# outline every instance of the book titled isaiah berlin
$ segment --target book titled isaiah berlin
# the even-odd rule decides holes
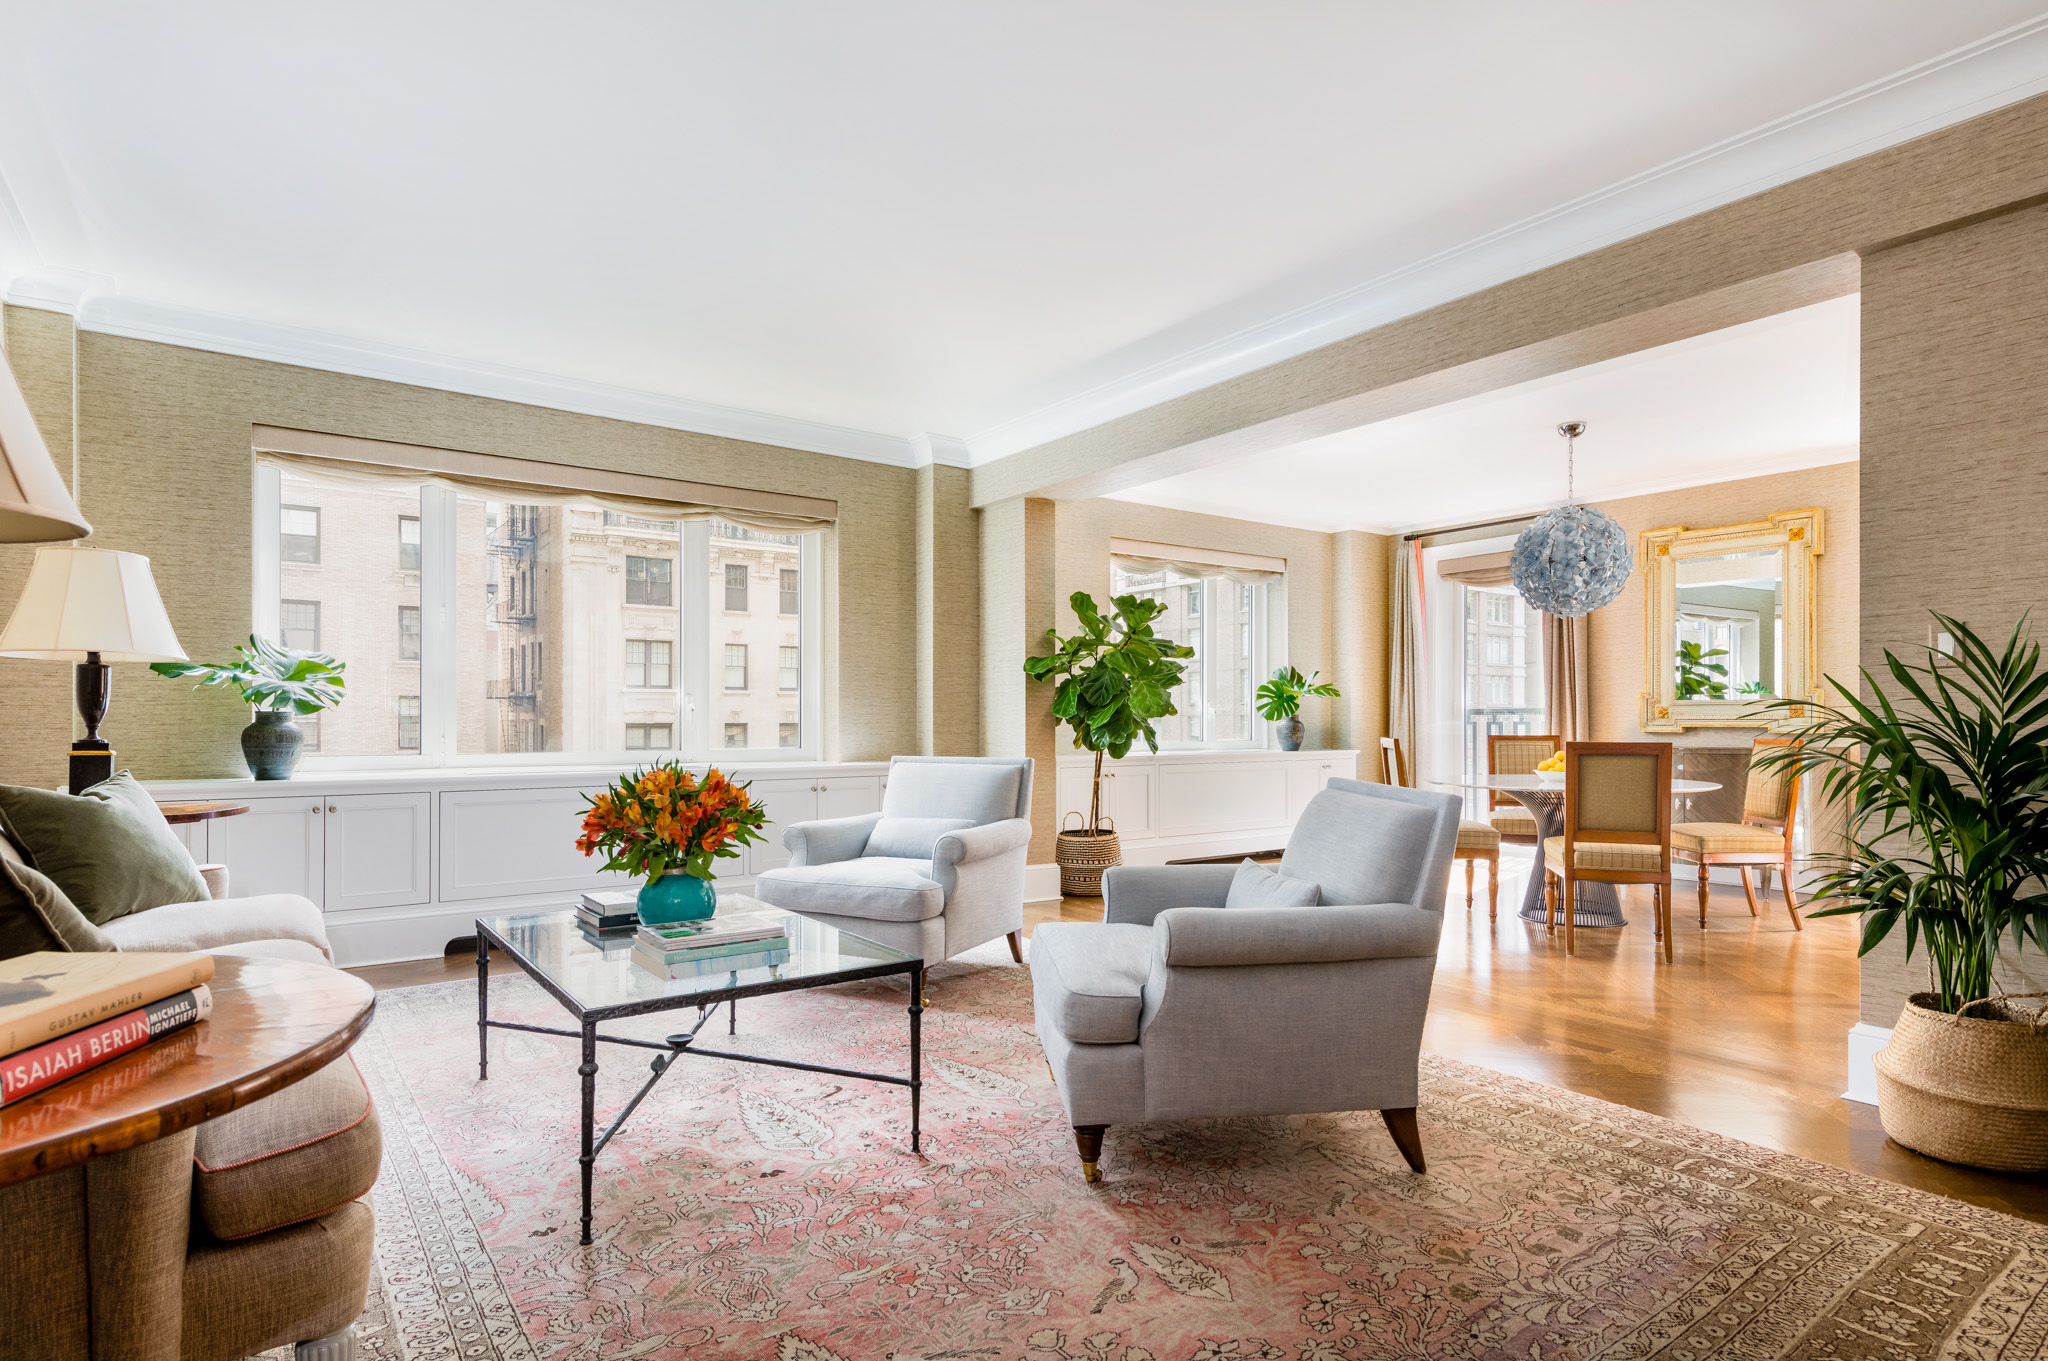
[[[214,973],[215,958],[207,954],[135,952],[35,952],[0,961],[0,1057],[14,1054],[82,1029],[119,1018],[136,1009],[209,983]]]

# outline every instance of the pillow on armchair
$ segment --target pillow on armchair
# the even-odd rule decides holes
[[[4,837],[0,835],[0,960],[28,953],[110,951],[116,948],[111,938],[86,919],[54,883],[22,861]]]
[[[970,818],[916,818],[884,816],[875,824],[863,853],[864,857],[885,857],[930,860],[933,856],[937,841],[946,833],[963,830],[977,825]]]
[[[208,900],[210,894],[193,861],[153,801],[128,772],[123,771],[78,796],[21,786],[0,785],[0,830],[10,837],[29,866],[48,878],[95,925],[166,904]]]

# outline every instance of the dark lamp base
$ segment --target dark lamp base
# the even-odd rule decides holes
[[[114,753],[109,744],[102,740],[83,739],[73,743],[70,753],[67,787],[71,794],[78,794],[110,778],[114,771]]]

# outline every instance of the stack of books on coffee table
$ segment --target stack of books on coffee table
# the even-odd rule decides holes
[[[633,891],[599,891],[583,893],[575,909],[578,923],[588,931],[603,935],[626,934],[638,927],[637,893]]]
[[[639,927],[633,939],[632,958],[636,966],[663,978],[676,979],[775,965],[789,961],[785,912],[756,910],[731,913],[720,912],[702,921]]]

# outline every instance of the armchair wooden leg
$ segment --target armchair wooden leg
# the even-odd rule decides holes
[[[1799,904],[1793,887],[1792,868],[1792,858],[1788,855],[1785,860],[1783,870],[1783,895],[1788,913],[1796,930],[1804,931],[1798,910]]]
[[[1074,1134],[1081,1161],[1085,1180],[1091,1183],[1100,1182],[1099,1164],[1102,1142],[1107,1129],[1107,1125],[1074,1126]]]
[[[356,1326],[352,1323],[340,1331],[318,1339],[299,1342],[294,1345],[294,1361],[354,1361],[358,1355]]]
[[[1009,947],[1014,963],[1023,964],[1024,958],[1020,932],[1013,931],[1006,934]]]
[[[1749,909],[1753,917],[1760,915],[1758,902],[1755,891],[1750,867],[1746,865],[1737,866],[1740,875]]]
[[[1703,857],[1698,866],[1698,885],[1699,927],[1706,930],[1709,893],[1709,866]]]
[[[1476,862],[1475,858],[1466,858],[1464,862],[1466,894],[1468,913],[1474,902],[1474,882]]]
[[[1384,1122],[1396,1146],[1411,1169],[1418,1174],[1426,1172],[1426,1168],[1415,1108],[1381,1110]]]

